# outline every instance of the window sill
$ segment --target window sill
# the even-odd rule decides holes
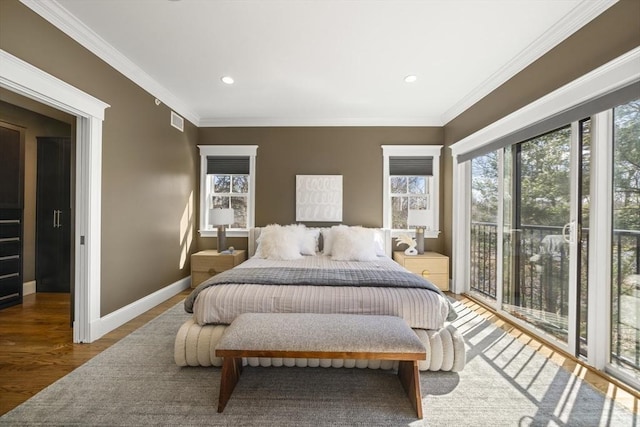
[[[226,237],[248,237],[250,231],[246,229],[235,229],[233,230],[226,230]],[[206,230],[199,230],[200,237],[217,237],[217,229],[212,230],[208,229]]]
[[[400,235],[407,234],[411,236],[411,237],[415,237],[415,230],[413,229],[407,230],[395,229],[391,231],[391,235],[394,239],[395,238],[399,237]],[[440,231],[438,230],[433,231],[429,231],[425,230],[424,235],[425,238],[438,238]]]

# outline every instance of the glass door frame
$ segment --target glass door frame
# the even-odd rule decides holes
[[[504,285],[503,281],[504,275],[504,239],[505,233],[512,233],[520,228],[519,215],[509,215],[505,212],[504,191],[506,178],[505,173],[505,159],[504,148],[498,151],[499,160],[498,165],[498,243],[497,248],[502,251],[498,254],[497,273],[496,302],[492,306],[510,321],[535,334],[542,337],[557,347],[576,357],[579,356],[578,341],[579,337],[578,318],[580,300],[577,292],[580,268],[580,264],[578,247],[580,242],[579,222],[580,206],[580,187],[581,154],[582,147],[579,130],[579,122],[573,122],[571,126],[569,172],[569,195],[570,211],[563,235],[569,246],[568,256],[569,260],[569,274],[567,279],[566,288],[568,294],[567,317],[567,341],[564,342],[508,312],[503,305]],[[520,148],[524,142],[516,144],[511,174],[510,183],[519,182],[521,166]],[[519,186],[514,185],[515,193],[511,195],[515,204],[512,209],[519,209],[521,203]],[[510,229],[505,222],[505,216],[516,216],[518,224],[510,224],[516,229]],[[520,268],[516,268],[516,274]]]
[[[460,140],[450,146],[453,159],[452,186],[453,190],[451,255],[452,259],[452,292],[465,293],[469,291],[470,275],[471,174],[470,159],[499,148],[500,141],[528,127],[575,107],[588,100],[593,99],[640,80],[640,72],[637,68],[637,62],[640,58],[640,46],[528,105]],[[638,388],[638,381],[626,375],[611,364],[610,334],[611,330],[611,263],[612,203],[612,165],[613,125],[612,110],[591,115],[592,136],[591,143],[590,175],[591,195],[589,221],[590,236],[589,243],[588,301],[587,364],[599,370],[605,371]],[[496,302],[483,301],[502,314],[502,289],[498,286]],[[502,283],[502,265],[498,263],[497,279]],[[499,203],[498,224],[503,223],[503,211]],[[503,260],[502,245],[498,245],[498,259]],[[498,227],[498,240],[503,242],[502,227]],[[524,330],[530,329],[522,321]],[[514,324],[522,323],[515,319]],[[500,168],[505,167],[499,162]]]

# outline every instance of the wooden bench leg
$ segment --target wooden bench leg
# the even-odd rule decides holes
[[[403,387],[408,396],[410,401],[416,412],[419,419],[423,419],[422,403],[419,373],[418,366],[418,362],[414,360],[415,361],[399,361],[398,376]]]
[[[242,358],[224,357],[223,360],[223,364],[221,372],[221,379],[219,395],[218,413],[222,413],[238,381],[242,371]]]

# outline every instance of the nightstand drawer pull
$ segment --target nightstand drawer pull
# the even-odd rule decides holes
[[[428,277],[430,275],[430,271],[425,269],[425,270],[422,271],[422,276],[424,277]]]
[[[214,268],[210,268],[208,271],[209,274],[212,275],[212,276],[217,274],[218,273]]]

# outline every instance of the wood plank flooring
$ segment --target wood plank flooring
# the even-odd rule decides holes
[[[58,293],[38,293],[25,296],[22,305],[14,306],[0,311],[0,415],[4,414],[112,345],[130,333],[181,301],[190,293],[188,289],[165,302],[134,319],[91,344],[73,344],[72,329],[69,324],[70,312],[70,295]]]
[[[115,343],[186,297],[191,290],[186,290],[108,334],[96,342],[89,344],[72,344],[72,330],[69,325],[69,294],[34,294],[26,296],[22,305],[0,310],[0,415],[4,414]],[[573,358],[519,329],[478,302],[464,296],[450,295],[469,307],[476,315],[483,316],[530,346],[544,356],[585,380],[604,393],[635,412],[639,412],[640,393],[615,380],[581,364]]]
[[[473,311],[475,315],[483,317],[541,354],[551,361],[585,381],[609,397],[635,413],[640,413],[640,392],[614,378],[587,365],[555,346],[519,328],[481,302],[466,295],[447,294],[453,298],[461,302]]]

